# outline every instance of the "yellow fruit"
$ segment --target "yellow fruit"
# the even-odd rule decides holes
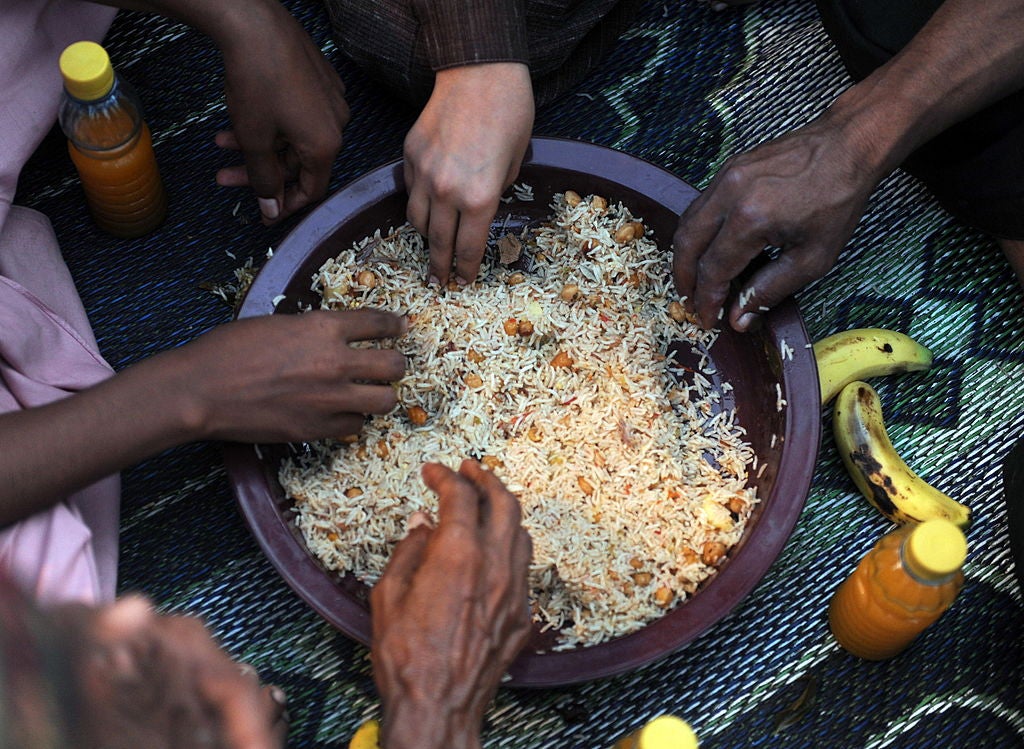
[[[827,404],[847,383],[875,376],[928,369],[932,363],[932,354],[928,349],[903,333],[881,328],[857,328],[836,333],[816,342],[813,347],[818,370],[822,405]]]
[[[895,449],[886,431],[880,400],[875,390],[867,382],[855,381],[848,384],[838,393],[833,412],[833,432],[842,460],[858,488],[871,504],[887,518],[897,523],[918,522],[933,518],[944,518],[965,529],[970,524],[971,510],[923,480],[909,467]]]

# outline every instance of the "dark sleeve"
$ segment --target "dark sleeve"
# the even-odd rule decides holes
[[[428,58],[432,69],[436,71],[467,64],[489,62],[520,62],[528,64],[529,60],[525,22],[526,17],[525,0],[412,0],[426,45]]]
[[[71,652],[57,630],[51,617],[39,611],[18,588],[0,570],[0,747],[67,747],[76,745],[72,740],[77,714],[76,680],[71,667]]]

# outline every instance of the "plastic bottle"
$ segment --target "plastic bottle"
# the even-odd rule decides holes
[[[639,729],[616,741],[611,749],[698,749],[698,738],[688,723],[680,718],[670,715],[663,715],[653,719]]]
[[[141,236],[155,229],[167,215],[167,199],[154,154],[150,131],[144,120],[141,106],[130,86],[116,75],[104,48],[93,42],[77,42],[67,47],[61,55],[59,63],[64,85],[58,121],[68,140],[69,153],[80,177],[90,210],[98,226],[113,235],[128,238]]]
[[[953,523],[939,518],[901,527],[883,536],[865,556],[847,580],[839,586],[829,605],[829,622],[833,634],[841,646],[853,655],[870,660],[881,660],[895,656],[911,644],[915,638],[942,615],[952,603],[963,585],[962,567],[967,553],[967,544],[963,532]]]

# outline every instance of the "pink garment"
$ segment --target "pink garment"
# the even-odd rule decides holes
[[[0,5],[0,171],[0,413],[49,403],[108,378],[113,372],[99,354],[89,323],[48,220],[36,211],[11,206],[21,168],[55,121],[61,86],[57,60],[69,43],[85,39],[101,41],[116,10],[77,0],[1,0]],[[48,510],[0,531],[0,570],[5,571],[43,604],[73,601],[97,603],[115,598],[120,481],[116,475],[90,486]]]

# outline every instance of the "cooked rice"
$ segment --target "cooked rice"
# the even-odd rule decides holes
[[[530,571],[534,618],[543,627],[559,630],[558,649],[594,644],[635,631],[685,600],[721,564],[722,554],[740,538],[757,496],[746,482],[755,454],[722,401],[706,367],[717,333],[671,317],[667,307],[674,299],[668,258],[646,230],[642,238],[616,243],[615,232],[635,219],[625,207],[586,198],[569,205],[561,193],[552,200],[553,219],[521,237],[534,266],[526,272],[487,261],[477,282],[465,289],[432,290],[425,286],[427,255],[422,237],[408,225],[369,237],[325,263],[312,280],[327,309],[372,306],[409,315],[410,331],[396,343],[411,361],[406,377],[397,385],[401,408],[370,420],[356,443],[325,441],[282,463],[279,479],[294,503],[297,524],[311,550],[327,568],[374,585],[414,510],[436,511],[436,499],[423,484],[418,471],[424,462],[439,461],[454,468],[467,455],[481,459],[519,496],[535,550]],[[690,372],[666,355],[673,340],[689,342],[704,371]],[[413,427],[406,413],[416,405],[427,413],[427,423]],[[376,275],[373,287],[356,283],[358,272],[369,269]],[[562,295],[568,283],[578,285],[579,293],[568,302]],[[518,333],[520,321],[532,322],[532,332]],[[566,355],[572,366],[551,366]]]

